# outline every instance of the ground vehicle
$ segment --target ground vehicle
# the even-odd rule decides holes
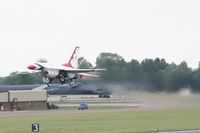
[[[47,108],[50,109],[58,109],[58,105],[56,105],[51,103],[47,103]]]
[[[81,110],[88,110],[88,104],[86,103],[81,103],[78,109]]]
[[[110,98],[111,93],[107,90],[105,89],[100,89],[102,88],[98,89],[97,88],[97,92],[99,96],[99,98]]]
[[[110,95],[106,94],[99,94],[99,98],[110,98]]]

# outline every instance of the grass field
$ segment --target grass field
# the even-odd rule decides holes
[[[63,115],[43,116],[37,116],[3,117],[0,118],[0,133],[31,133],[31,124],[36,122],[40,124],[40,133],[127,133],[145,131],[153,131],[154,129],[165,130],[171,130],[192,129],[196,129],[200,127],[200,109],[194,109],[190,110],[170,110],[154,111],[132,112],[103,113],[79,113],[77,114],[71,113]]]

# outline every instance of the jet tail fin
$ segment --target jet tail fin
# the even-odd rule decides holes
[[[80,47],[78,46],[76,46],[68,62],[68,63],[62,65],[65,66],[73,68],[77,68],[78,67],[78,63],[79,55]]]

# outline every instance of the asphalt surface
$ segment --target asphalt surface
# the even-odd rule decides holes
[[[152,132],[155,133],[200,133],[200,130],[187,130],[185,131],[172,131],[158,132]]]
[[[85,110],[77,110],[79,109],[75,110],[47,110],[31,111],[1,111],[0,114],[0,118],[3,117],[12,117],[29,116],[38,116],[51,115],[55,115],[72,114],[89,113],[104,113],[121,112],[128,112],[137,111],[137,108],[125,108],[121,109],[101,109]]]

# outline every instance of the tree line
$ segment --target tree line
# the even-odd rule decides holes
[[[187,62],[183,61],[179,64],[178,65],[174,63],[168,63],[163,59],[158,58],[154,59],[144,59],[144,60],[140,62],[134,59],[133,58],[130,62],[126,62],[123,57],[117,54],[107,53],[101,53],[97,58],[96,63],[96,67],[101,68],[105,68],[108,70],[102,73],[102,78],[105,80],[120,82],[127,81],[135,83],[139,82],[142,83],[147,83],[151,85],[153,91],[166,91],[171,92],[178,91],[183,88],[189,88],[193,91],[200,91],[200,66],[198,69],[194,70],[188,67]]]
[[[187,62],[183,61],[179,64],[172,63],[168,63],[163,59],[158,58],[154,59],[145,59],[140,62],[134,58],[129,62],[125,61],[123,57],[115,53],[101,53],[96,60],[96,68],[104,68],[107,70],[101,73],[101,77],[102,81],[122,82],[141,83],[148,84],[152,86],[152,91],[167,91],[172,92],[177,91],[183,88],[189,88],[193,91],[200,91],[200,67],[194,70],[188,67]],[[0,78],[0,84],[4,85],[8,85],[15,84],[13,85],[24,84],[41,84],[42,80],[40,76],[36,75],[22,75],[17,72],[12,72],[9,76]],[[82,57],[78,60],[79,68],[93,68],[92,64]]]

